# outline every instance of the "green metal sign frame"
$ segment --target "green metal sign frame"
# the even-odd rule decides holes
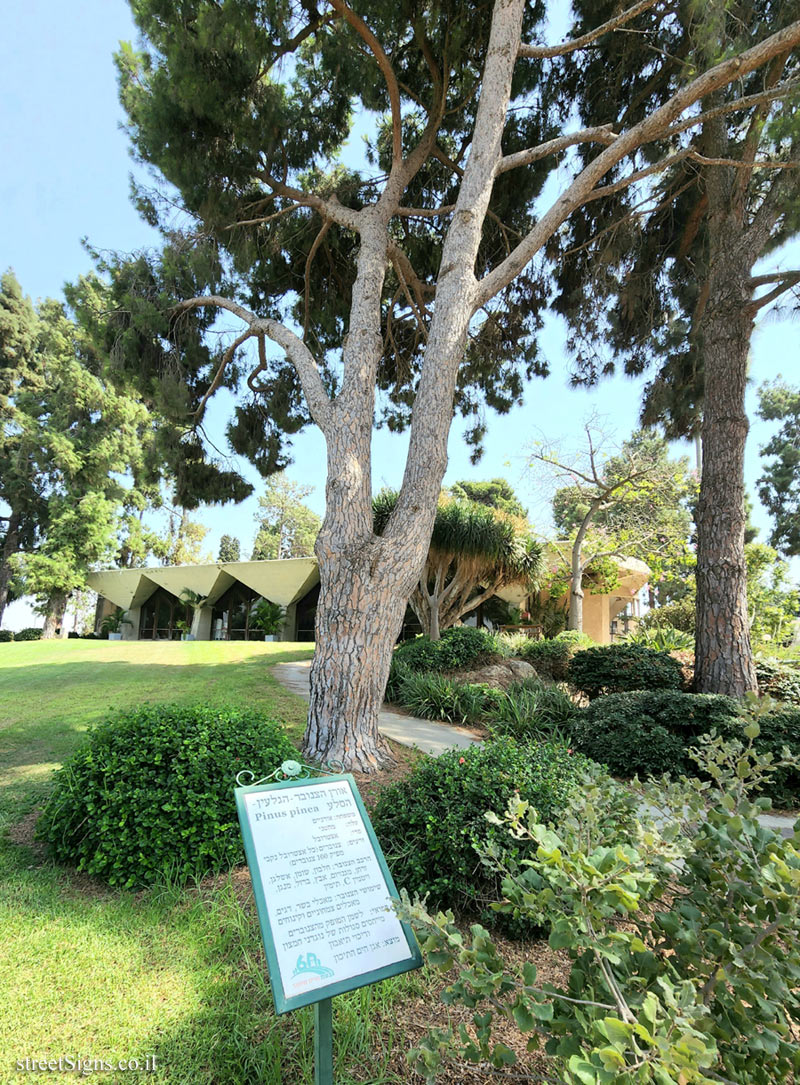
[[[282,1014],[312,1003],[322,1003],[337,995],[422,967],[422,956],[415,936],[408,922],[400,921],[408,949],[408,956],[394,963],[332,983],[321,985],[310,991],[287,997],[282,983],[274,936],[268,910],[265,891],[261,880],[256,849],[245,803],[245,797],[250,794],[299,787],[306,788],[328,784],[333,780],[347,782],[390,896],[397,899],[397,891],[368,815],[352,775],[343,773],[315,779],[291,779],[273,783],[242,786],[235,788],[236,804],[256,905],[276,1012]],[[319,1006],[318,1013],[324,1009],[329,1021],[329,1009]]]

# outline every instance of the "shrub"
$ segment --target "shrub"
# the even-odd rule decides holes
[[[768,761],[742,742],[706,743],[701,758],[710,786],[687,779],[666,787],[661,780],[643,789],[638,815],[642,832],[608,816],[609,805],[620,805],[619,790],[598,779],[573,792],[571,807],[556,829],[545,825],[517,799],[510,806],[501,825],[528,849],[531,861],[524,867],[510,860],[513,877],[504,883],[509,909],[551,922],[550,947],[561,950],[568,963],[566,976],[538,975],[535,963],[516,952],[506,959],[485,930],[475,924],[468,935],[456,927],[451,914],[432,916],[422,904],[410,907],[426,955],[439,971],[455,968],[441,997],[446,1003],[463,1005],[475,1028],[457,1027],[430,1033],[410,1056],[422,1078],[433,1083],[445,1055],[505,1068],[516,1061],[515,1051],[543,1046],[552,1059],[549,1079],[594,1085],[602,1083],[737,1082],[743,1085],[767,1085],[794,1080],[800,1063],[800,1000],[796,989],[800,966],[800,862],[795,839],[785,839],[759,822],[768,801],[751,798],[756,791],[770,790]],[[647,816],[655,808],[681,813],[656,825]],[[524,1034],[509,1047],[509,1028]],[[502,1035],[492,1031],[502,1021]]]
[[[590,636],[583,631],[575,630],[562,630],[554,639],[559,642],[567,643],[576,646],[576,648],[584,648],[593,646],[594,642]]]
[[[773,660],[762,659],[756,661],[756,674],[760,693],[766,694],[775,699],[796,705],[800,705],[800,671],[795,667]]]
[[[742,727],[741,707],[735,700],[718,695],[687,694],[671,690],[642,691],[604,695],[578,713],[572,722],[571,733],[573,744],[586,755],[606,765],[611,773],[619,776],[658,775],[667,772],[694,772],[694,765],[687,751],[700,735],[714,730],[726,734]]]
[[[531,678],[511,685],[506,692],[496,691],[499,695],[492,710],[489,727],[493,735],[507,735],[518,741],[527,742],[554,732],[563,732],[568,730],[573,719],[579,711],[565,690],[556,686],[546,685],[537,679]]]
[[[574,652],[573,646],[567,641],[561,641],[557,639],[548,639],[536,640],[528,639],[528,643],[522,649],[520,653],[521,657],[533,666],[539,675],[558,681],[562,681],[566,678],[570,661]]]
[[[285,759],[298,756],[279,724],[251,710],[173,705],[147,705],[110,718],[90,731],[84,743],[55,775],[55,788],[39,822],[38,834],[49,843],[55,857],[118,886],[150,883],[166,872],[179,881],[230,866],[243,858],[233,793],[236,772],[245,768],[262,775],[273,771]]]
[[[640,626],[649,629],[664,627],[671,627],[690,634],[695,635],[696,600],[693,594],[678,601],[671,602],[650,610],[646,613],[640,621]]]
[[[0,630],[0,643],[6,643],[14,641],[14,633],[9,630]]]
[[[641,644],[660,651],[689,651],[694,649],[694,638],[692,634],[668,625],[647,627],[642,626],[627,638],[627,643],[634,643]]]
[[[406,779],[382,792],[371,819],[397,884],[413,893],[430,894],[433,901],[477,912],[500,898],[500,877],[482,866],[475,849],[497,835],[484,816],[488,810],[504,810],[515,791],[533,804],[545,822],[558,817],[587,763],[580,755],[570,755],[564,745],[554,743],[531,746],[519,745],[509,739],[499,739],[480,746],[448,751],[436,759],[423,758]]]
[[[41,639],[43,630],[41,628],[31,627],[27,627],[15,633],[14,638],[15,641],[33,641]]]
[[[573,656],[568,669],[568,678],[572,685],[592,699],[604,693],[608,694],[636,690],[679,689],[683,683],[680,663],[664,652],[660,652],[641,645],[625,643],[619,643],[587,649]]]
[[[477,662],[482,658],[496,652],[495,638],[486,630],[472,627],[460,626],[446,630],[439,641],[432,641],[423,635],[399,645],[395,650],[394,657],[399,662],[418,672],[443,672],[461,669]]]
[[[766,792],[777,807],[794,807],[800,805],[800,731],[800,709],[786,705],[764,714],[759,714],[758,719],[760,733],[755,742],[756,748],[763,753],[771,753],[779,761],[786,746],[797,764],[776,769]]]

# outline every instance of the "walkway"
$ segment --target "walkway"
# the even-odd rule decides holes
[[[437,722],[420,719],[394,711],[383,710],[379,714],[379,729],[381,734],[403,745],[417,748],[433,756],[437,756],[449,749],[456,748],[465,749],[481,740],[468,731]],[[308,699],[311,660],[289,663],[277,663],[271,669],[273,674],[287,689]]]
[[[452,747],[466,748],[480,741],[476,736],[465,730],[457,729],[443,723],[419,719],[398,712],[383,710],[379,715],[379,730],[385,736],[401,744],[417,748],[435,757]],[[310,660],[296,662],[275,664],[272,670],[276,677],[286,688],[308,699],[309,693]],[[786,814],[773,813],[761,815],[758,821],[787,839],[793,835],[794,818]]]

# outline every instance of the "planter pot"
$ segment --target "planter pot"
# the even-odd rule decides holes
[[[181,641],[194,641],[195,639],[194,634],[181,634]]]
[[[122,641],[122,632],[109,632],[108,637],[109,641]]]
[[[264,637],[264,641],[267,642],[273,642],[276,640],[276,636],[273,634],[266,634]]]

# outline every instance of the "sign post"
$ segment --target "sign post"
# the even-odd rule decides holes
[[[238,774],[235,798],[254,893],[276,1011],[279,1015],[308,1004],[315,1004],[315,1085],[333,1085],[332,999],[336,995],[422,966],[420,950],[410,926],[398,918],[391,901],[398,894],[352,775],[331,773],[311,779],[310,769],[288,760],[270,777],[244,785],[248,772]]]

